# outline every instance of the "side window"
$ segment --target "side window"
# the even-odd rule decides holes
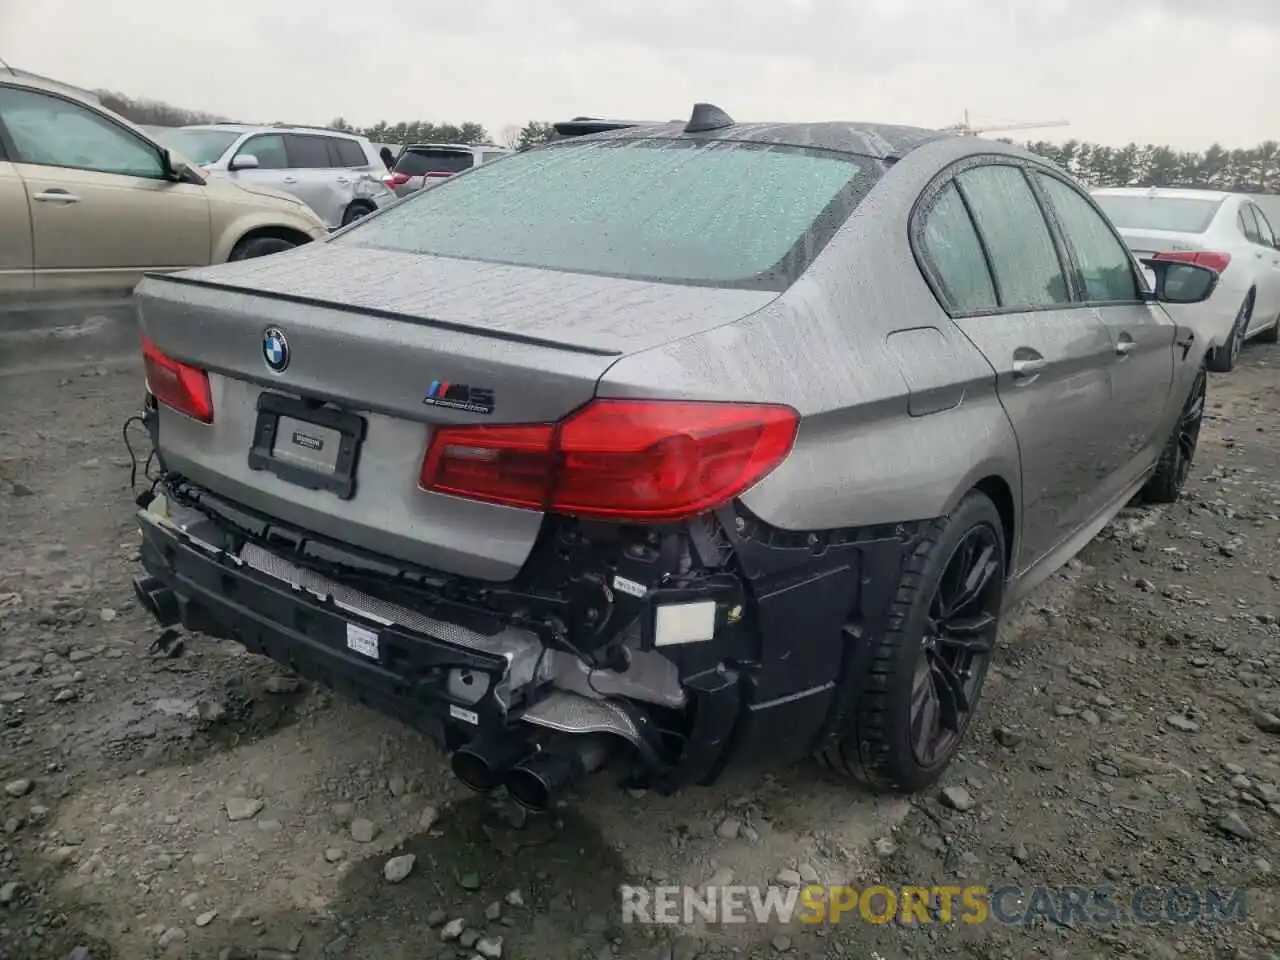
[[[1106,222],[1076,190],[1056,178],[1042,174],[1035,175],[1045,191],[1072,252],[1080,274],[1080,281],[1085,299],[1091,303],[1139,300],[1139,290],[1135,276],[1132,258],[1127,248],[1116,237]]]
[[[1267,246],[1275,248],[1276,243],[1275,235],[1268,220],[1263,212],[1256,205],[1250,204],[1249,207],[1256,219],[1260,238],[1260,242]]]
[[[343,138],[330,138],[329,143],[336,158],[335,166],[350,168],[366,166],[369,161],[359,143],[355,141]]]
[[[296,169],[304,169],[331,168],[331,163],[327,143],[328,137],[289,134],[284,137],[289,166]]]
[[[237,155],[253,155],[258,161],[258,169],[271,170],[287,169],[289,165],[282,136],[273,134],[252,136],[237,150]]]
[[[0,86],[0,117],[8,131],[15,151],[14,162],[80,169],[108,174],[159,180],[165,176],[160,153],[155,147],[110,120],[83,106],[61,98],[33,91]]]
[[[1241,231],[1250,242],[1261,244],[1263,240],[1258,228],[1257,222],[1250,205],[1245,204],[1240,207],[1238,218],[1238,224]]]
[[[968,170],[958,176],[957,181],[967,201],[990,256],[1001,307],[1010,310],[1049,307],[1070,302],[1066,278],[1046,222],[1029,184],[1018,166],[988,165]]]
[[[499,151],[488,151],[481,154],[481,164],[497,160],[507,155],[506,153]]]
[[[978,234],[954,183],[949,183],[938,195],[923,219],[921,240],[923,253],[942,288],[944,305],[951,314],[962,314],[994,309],[998,306],[996,294]]]

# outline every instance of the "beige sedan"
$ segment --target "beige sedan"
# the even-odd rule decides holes
[[[280,252],[328,235],[323,223],[303,202],[284,194],[212,179],[164,148],[127,121],[61,85],[0,69],[0,310],[65,306],[69,303],[126,301],[145,272],[178,270]]]

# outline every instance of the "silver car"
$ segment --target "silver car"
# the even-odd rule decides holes
[[[307,203],[332,230],[347,225],[394,200],[394,195],[382,181],[386,166],[367,137],[327,128],[280,125],[215,124],[180,127],[157,133],[161,142],[214,175],[224,176],[248,186],[266,187],[292,194]]]
[[[697,105],[689,121],[565,138],[446,181],[290,256],[148,279],[137,289],[151,401],[146,416],[165,476],[140,502],[144,568],[136,593],[158,620],[235,640],[420,728],[451,751],[455,775],[478,791],[502,785],[529,809],[546,809],[568,782],[616,758],[634,782],[665,790],[714,780],[729,764],[822,755],[835,769],[883,788],[912,792],[934,783],[953,757],[977,704],[1003,612],[1080,549],[1136,493],[1164,503],[1178,498],[1195,452],[1206,395],[1202,344],[1160,302],[1204,300],[1218,281],[1215,271],[1183,262],[1153,261],[1154,291],[1090,196],[1044,161],[1014,146],[912,128],[849,123],[737,123],[711,105]]]

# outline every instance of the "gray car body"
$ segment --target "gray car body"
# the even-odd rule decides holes
[[[990,161],[1059,174],[1042,160],[1014,146],[897,126],[737,124],[714,138],[769,140],[855,152],[890,164],[886,172],[797,282],[784,292],[681,286],[371,250],[326,241],[273,257],[145,280],[137,290],[142,328],[166,354],[210,370],[217,420],[209,426],[160,408],[160,449],[168,468],[279,520],[413,563],[494,582],[514,578],[529,555],[543,518],[535,512],[423,492],[416,482],[431,425],[476,422],[476,415],[423,405],[424,391],[433,379],[494,385],[497,406],[484,423],[555,421],[595,396],[767,402],[791,405],[803,419],[787,461],[742,496],[740,503],[766,523],[786,531],[822,531],[943,517],[975,486],[993,497],[1009,531],[1011,604],[1083,546],[1140,488],[1156,464],[1203,359],[1203,344],[1184,346],[1186,334],[1149,295],[1137,302],[951,318],[939,303],[916,256],[912,214],[955,169]],[[264,389],[328,399],[368,416],[358,493],[350,502],[294,486],[246,464],[258,395]],[[281,375],[264,366],[262,331],[273,324],[289,334],[293,360]],[[679,125],[610,132],[601,137],[682,136]],[[1014,363],[1031,351],[1045,362],[1039,372],[1019,381]]]

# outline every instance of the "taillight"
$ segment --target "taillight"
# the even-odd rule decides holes
[[[1224,252],[1202,251],[1166,251],[1156,253],[1151,259],[1159,260],[1184,262],[1208,268],[1220,273],[1224,271],[1231,261],[1231,254]]]
[[[204,423],[213,423],[213,407],[209,380],[206,372],[175,360],[162,352],[150,338],[142,337],[142,346],[147,389],[157,401],[182,414]]]
[[[409,181],[410,177],[403,173],[392,172],[383,176],[383,182],[390,188],[394,188],[403,185]]]
[[[558,424],[441,427],[433,432],[419,481],[423,489],[470,499],[570,515],[635,522],[671,521],[691,517],[719,507],[747,490],[781,464],[793,447],[799,416],[789,407],[771,405],[596,399]]]

